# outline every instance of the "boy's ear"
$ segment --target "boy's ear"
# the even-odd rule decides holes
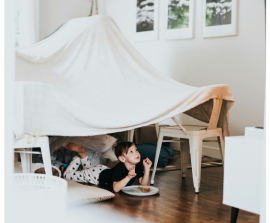
[[[122,156],[120,156],[118,157],[119,161],[124,162],[125,162],[126,159]]]

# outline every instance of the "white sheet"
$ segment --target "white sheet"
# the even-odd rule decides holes
[[[115,23],[109,16],[98,15],[96,16],[71,19],[52,35],[45,39],[28,47],[18,49],[16,55],[15,114],[14,131],[16,138],[20,138],[25,133],[30,133],[36,128],[43,129],[42,135],[79,136],[86,136],[104,134],[128,130],[155,123],[184,112],[196,118],[208,122],[197,105],[204,104],[207,112],[211,114],[211,98],[224,98],[219,126],[223,127],[224,134],[228,135],[228,124],[229,110],[233,103],[234,99],[228,85],[215,85],[198,88],[186,85],[173,80],[162,74],[141,56],[137,51],[125,38]]]

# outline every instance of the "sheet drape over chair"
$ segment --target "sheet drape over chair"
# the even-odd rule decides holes
[[[185,113],[202,121],[209,122],[208,118],[211,114],[213,104],[211,99],[216,98],[224,99],[218,126],[223,128],[224,135],[228,135],[229,110],[234,103],[234,99],[228,85],[214,85],[202,87],[194,87],[183,84],[167,77],[154,68],[128,41],[123,35],[113,20],[109,16],[98,15],[94,16],[72,19],[66,23],[56,32],[47,38],[30,46],[18,49],[16,53],[15,111],[14,133],[18,139],[26,133],[30,133],[36,128],[43,129],[42,135],[81,136],[96,135],[124,131],[159,122],[181,113]]]

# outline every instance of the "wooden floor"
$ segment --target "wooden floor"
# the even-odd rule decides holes
[[[115,194],[115,198],[95,204],[123,213],[128,216],[132,216],[135,221],[137,218],[139,223],[141,218],[151,222],[167,222],[171,223],[176,222],[208,223],[215,222],[230,222],[230,215],[231,207],[222,204],[223,188],[223,167],[209,167],[207,168],[202,168],[202,177],[200,190],[200,194],[195,194],[193,186],[191,169],[188,169],[185,180],[181,178],[181,171],[179,170],[163,172],[157,172],[155,179],[155,186],[160,189],[160,194],[158,195],[146,197],[136,197],[127,195],[121,192]],[[240,210],[237,223],[254,223],[259,222],[259,216],[251,213]],[[89,204],[90,206],[94,204]]]

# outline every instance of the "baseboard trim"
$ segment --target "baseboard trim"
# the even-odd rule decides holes
[[[221,159],[220,149],[215,147],[203,146],[202,153],[202,155],[208,156],[214,158]]]

